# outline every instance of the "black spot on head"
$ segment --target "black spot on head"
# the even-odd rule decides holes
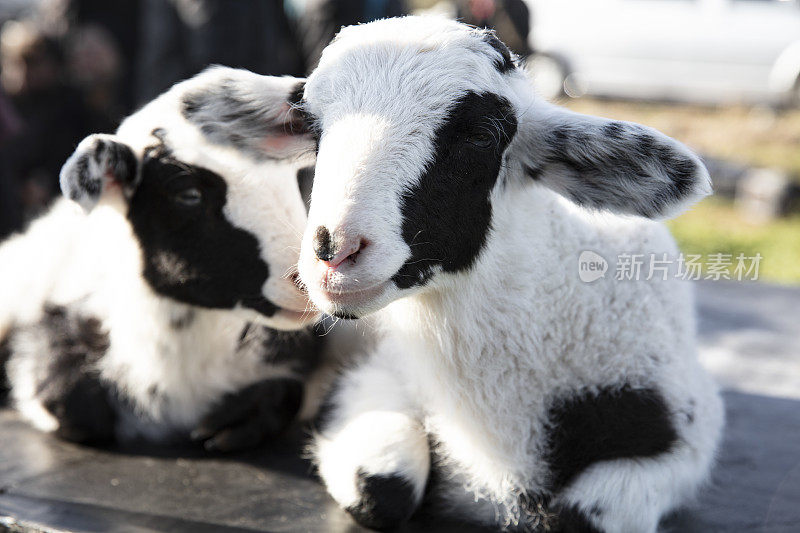
[[[501,58],[495,58],[494,63],[496,69],[503,74],[515,69],[516,67],[513,57],[508,47],[499,39],[493,30],[482,31],[483,40],[493,48],[493,49],[500,54]]]
[[[394,529],[409,519],[415,509],[414,491],[411,483],[399,475],[392,474],[386,475],[371,475],[361,469],[357,473],[357,480],[356,485],[359,496],[359,501],[345,510],[361,525],[372,529],[381,530]]]
[[[425,284],[437,266],[446,272],[457,272],[471,267],[484,245],[491,227],[492,209],[489,196],[497,180],[502,164],[503,152],[516,134],[517,124],[512,106],[506,99],[495,94],[469,92],[457,100],[449,111],[448,117],[435,133],[432,150],[433,160],[424,171],[417,184],[402,195],[402,235],[411,250],[411,257],[392,279],[400,289]]]
[[[557,401],[549,411],[548,459],[551,475],[551,490],[556,492],[567,486],[582,472],[594,463],[616,459],[653,457],[668,452],[678,439],[671,415],[663,398],[656,389],[636,389],[626,386],[619,389],[605,389],[595,392],[588,392]]]
[[[223,212],[227,199],[227,185],[224,179],[208,169],[187,164],[173,159],[162,146],[147,151],[143,164],[141,182],[131,199],[128,216],[143,251],[145,279],[157,293],[190,304],[212,308],[234,308],[238,303],[271,317],[277,310],[276,306],[262,297],[262,289],[270,271],[260,255],[260,243],[251,233],[232,225]],[[196,204],[182,203],[181,199],[188,192],[200,198]]]

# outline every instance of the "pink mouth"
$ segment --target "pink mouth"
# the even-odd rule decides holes
[[[375,286],[361,290],[351,291],[329,291],[322,288],[317,289],[318,293],[326,300],[332,304],[339,307],[346,308],[357,307],[370,302],[376,299],[383,294],[387,287],[387,281]]]

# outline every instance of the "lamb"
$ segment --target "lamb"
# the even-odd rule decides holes
[[[26,418],[38,428],[72,441],[91,443],[140,439],[167,443],[190,435],[210,449],[225,451],[253,446],[283,430],[297,416],[303,401],[303,381],[316,366],[322,345],[312,326],[317,317],[293,276],[307,211],[296,180],[310,161],[300,152],[281,160],[245,158],[239,151],[216,147],[204,141],[201,132],[181,116],[181,101],[218,73],[213,70],[176,86],[125,120],[114,135],[91,135],[80,143],[59,176],[64,196],[48,213],[0,247],[0,344],[4,345],[11,400]],[[276,130],[263,133],[261,140],[286,157],[296,136]],[[276,78],[272,81],[281,89],[294,81]]]
[[[312,447],[319,473],[332,497],[363,526],[384,530],[400,525],[419,510],[519,531],[654,532],[662,515],[691,499],[709,476],[723,425],[723,408],[716,386],[697,361],[691,286],[676,275],[677,245],[659,220],[676,214],[710,192],[710,177],[700,161],[687,147],[645,126],[572,113],[539,98],[513,56],[492,32],[437,18],[409,17],[344,28],[323,53],[319,66],[296,92],[264,96],[268,82],[252,74],[234,82],[245,88],[235,99],[211,85],[184,112],[217,145],[237,145],[256,120],[281,120],[271,111],[291,102],[302,125],[316,135],[317,156],[308,223],[302,242],[298,272],[312,299],[323,312],[342,318],[373,317],[382,336],[367,357],[342,373]],[[579,279],[578,258],[588,250],[612,263],[621,254],[652,254],[673,259],[666,274],[622,281],[610,272],[589,284]]]

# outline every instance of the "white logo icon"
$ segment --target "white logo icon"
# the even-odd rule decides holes
[[[580,280],[587,283],[593,282],[602,277],[608,269],[608,263],[603,257],[596,253],[588,250],[581,253],[578,260],[578,269]]]

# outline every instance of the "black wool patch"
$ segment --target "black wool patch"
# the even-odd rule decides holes
[[[43,405],[59,422],[58,436],[67,440],[84,443],[102,443],[113,439],[117,414],[112,405],[112,396],[115,392],[110,384],[101,382],[93,367],[106,353],[110,345],[108,334],[103,330],[101,322],[95,318],[82,316],[63,306],[47,306],[41,321],[30,329],[28,334],[45,337],[43,344],[48,347],[48,353],[34,354],[47,362],[46,370],[43,375],[36,376],[36,395]]]
[[[551,474],[551,491],[557,492],[569,485],[579,474],[594,463],[616,459],[653,457],[668,452],[679,439],[668,408],[660,393],[654,389],[636,389],[626,386],[619,389],[604,389],[594,393],[587,393],[557,401],[550,410],[547,460]]]
[[[359,494],[359,502],[345,509],[360,525],[380,531],[394,529],[410,518],[415,509],[415,504],[412,484],[400,475],[370,475],[360,469],[357,474],[357,490]]]
[[[297,331],[281,331],[266,327],[250,324],[243,330],[236,353],[242,355],[247,352],[254,352],[260,355],[263,361],[269,365],[288,365],[297,376],[305,376],[317,367],[323,345],[323,340],[324,331],[318,331],[313,326]]]
[[[491,228],[492,210],[490,195],[498,177],[504,151],[516,133],[517,123],[511,104],[504,98],[493,93],[468,92],[454,103],[445,122],[436,130],[432,151],[434,157],[414,187],[403,194],[401,206],[403,239],[411,249],[411,255],[405,264],[391,279],[401,289],[424,284],[432,275],[436,266],[447,272],[458,272],[470,268],[483,248]]]
[[[271,317],[278,308],[262,296],[262,288],[269,275],[268,265],[261,258],[259,241],[254,235],[231,224],[223,212],[227,199],[227,185],[224,179],[212,171],[175,160],[164,149],[152,149],[145,155],[140,183],[131,199],[128,217],[143,250],[145,279],[157,293],[182,302],[209,308],[234,308],[238,303]]]
[[[301,407],[304,387],[302,382],[293,378],[269,378],[248,386],[239,391],[225,395],[203,418],[190,436],[195,440],[204,441],[204,447],[209,450],[233,451],[256,447],[270,438],[282,433],[294,420]]]

